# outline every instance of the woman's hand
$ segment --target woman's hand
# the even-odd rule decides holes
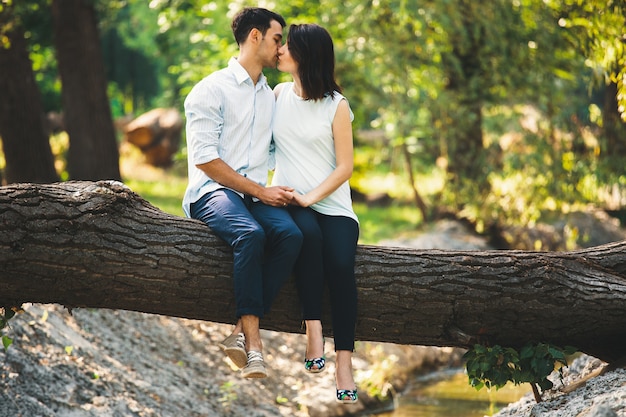
[[[302,195],[296,192],[293,193],[293,198],[291,204],[297,205],[303,207],[307,207],[311,205],[312,204],[306,196],[307,195]]]

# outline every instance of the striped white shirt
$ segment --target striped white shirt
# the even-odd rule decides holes
[[[190,205],[207,193],[225,187],[213,180],[196,166],[219,158],[240,174],[261,185],[266,186],[269,166],[269,148],[272,134],[271,127],[275,101],[274,95],[263,73],[255,85],[247,72],[235,58],[231,58],[227,67],[211,74],[195,85],[185,100],[186,134],[188,157],[188,176],[189,182],[183,200],[183,208],[186,215],[190,217]]]

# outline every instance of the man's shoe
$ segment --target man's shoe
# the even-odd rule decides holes
[[[225,339],[223,342],[219,343],[219,347],[223,350],[233,363],[239,368],[245,367],[248,361],[246,352],[245,347],[245,337],[243,333],[239,333],[237,334],[233,333]]]
[[[249,351],[247,354],[247,365],[243,369],[242,373],[243,377],[248,378],[265,378],[268,376],[262,353],[258,351]]]

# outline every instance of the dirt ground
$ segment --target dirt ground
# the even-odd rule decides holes
[[[334,356],[331,343],[327,343],[328,371],[314,375],[305,373],[302,363],[305,339],[303,335],[263,331],[265,354],[270,370],[269,378],[262,380],[245,380],[216,346],[230,331],[230,325],[174,318],[124,311],[76,309],[71,314],[59,305],[27,305],[24,312],[12,319],[8,334],[15,340],[8,350],[0,352],[0,417],[116,417],[283,416],[336,416],[356,413],[368,406],[379,406],[379,402],[361,392],[362,401],[357,405],[339,405],[334,400]],[[459,360],[460,351],[359,342],[354,363],[358,383],[384,377],[381,365],[372,363],[382,356],[390,367],[401,361],[408,366],[390,379],[400,387],[413,368]],[[378,369],[380,376],[373,375]]]

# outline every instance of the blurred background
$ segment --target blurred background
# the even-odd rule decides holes
[[[362,242],[375,243],[444,216],[465,220],[476,232],[488,235],[496,247],[522,247],[514,230],[593,205],[619,218],[626,198],[626,105],[625,5],[617,1],[502,0],[481,4],[467,0],[315,1],[300,0],[287,3],[261,2],[257,4],[278,11],[291,23],[316,22],[326,27],[334,37],[337,59],[337,75],[355,113],[355,172],[352,182],[356,205],[363,220]],[[0,164],[3,183],[79,179],[121,178],[143,196],[173,213],[182,214],[179,203],[186,179],[182,102],[192,86],[238,53],[229,28],[233,15],[250,1],[211,2],[187,0],[65,1],[35,0],[24,2],[0,1],[0,131],[3,153]],[[530,241],[533,249],[574,248],[581,238],[574,229],[558,242]],[[127,166],[133,158],[162,169],[156,182],[142,181],[141,171]],[[289,78],[275,70],[267,70],[271,86]]]
[[[496,0],[488,2],[465,0],[299,0],[279,2],[168,0],[0,0],[0,183],[119,179],[163,211],[182,216],[181,202],[187,180],[183,101],[194,84],[238,54],[230,29],[231,17],[244,6],[265,6],[283,15],[289,23],[318,23],[328,30],[334,38],[338,78],[355,114],[355,170],[351,183],[355,207],[361,222],[361,244],[408,244],[435,230],[420,247],[485,249],[572,250],[623,238],[622,222],[626,221],[626,5],[620,0]],[[265,71],[271,86],[290,78],[272,68]],[[461,228],[463,247],[451,238]]]

